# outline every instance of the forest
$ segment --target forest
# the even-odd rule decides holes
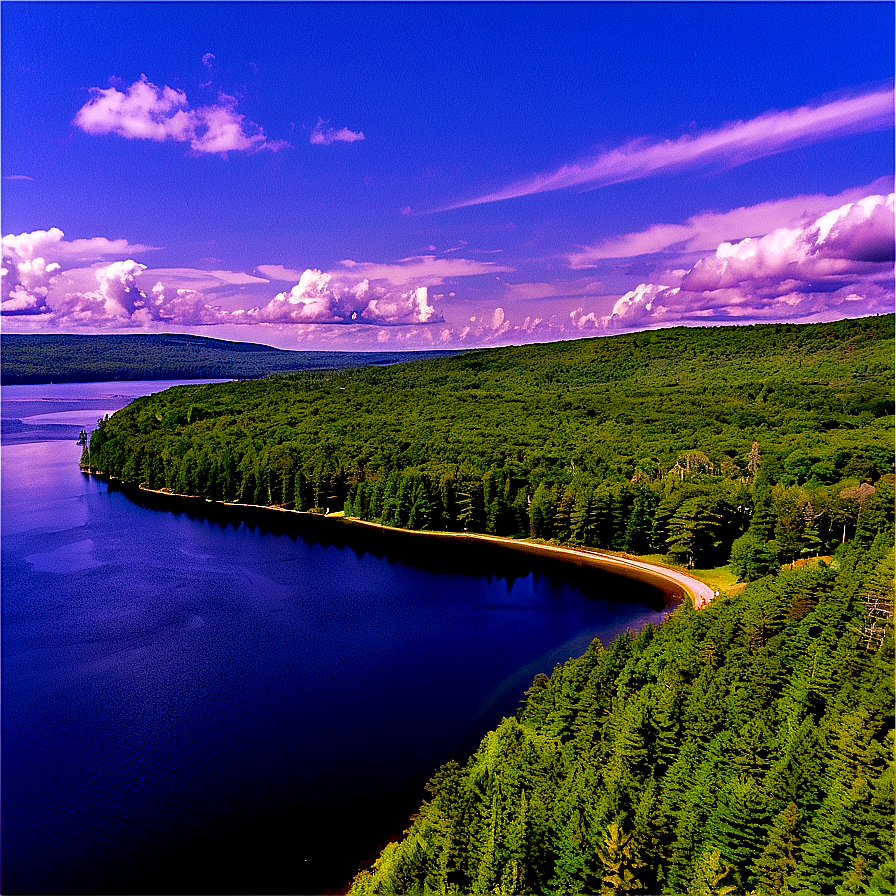
[[[596,639],[584,655],[535,678],[518,713],[487,734],[470,760],[442,765],[427,786],[429,795],[400,841],[389,844],[373,865],[356,876],[350,893],[450,893],[763,894],[893,894],[896,874],[893,859],[894,642],[892,625],[871,627],[867,608],[882,598],[892,610],[894,565],[893,532],[870,538],[864,535],[838,548],[830,565],[781,572],[696,612],[688,603],[658,627],[619,637],[604,647]]]
[[[822,324],[674,329],[563,343],[485,350],[387,367],[296,373],[249,382],[180,387],[139,400],[98,424],[83,452],[82,467],[150,488],[232,502],[353,516],[404,528],[482,532],[665,556],[689,567],[729,566],[744,584],[698,611],[687,601],[659,627],[628,634],[535,678],[517,714],[486,735],[474,756],[444,764],[427,784],[429,795],[406,832],[353,880],[353,893],[893,893],[893,838],[894,316]]]
[[[0,338],[2,353],[1,385],[128,380],[202,379],[253,379],[280,372],[316,369],[335,369],[377,364],[389,364],[424,356],[425,352],[376,352],[287,351],[260,344],[243,343],[178,334],[100,335],[43,334],[38,335],[6,334]],[[436,354],[449,356],[455,352],[445,351]]]
[[[641,553],[660,553],[690,567],[712,567],[729,562],[743,580],[752,580],[798,558],[826,554],[855,535],[886,530],[893,516],[893,315],[825,324],[673,329],[559,343],[475,351],[392,366],[278,375],[250,382],[181,387],[138,400],[98,425],[85,449],[82,466],[146,487],[230,502],[276,506],[317,513],[336,512],[410,529],[482,532]]]

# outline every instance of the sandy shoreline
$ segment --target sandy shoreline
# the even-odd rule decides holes
[[[344,518],[347,523],[374,527],[378,529],[404,532],[411,531],[422,536],[437,535],[441,538],[446,538],[496,544],[525,553],[557,559],[579,566],[585,566],[616,574],[659,587],[668,592],[691,596],[696,609],[704,606],[716,596],[716,592],[704,583],[682,572],[636,560],[585,548],[577,548],[531,542],[523,540],[476,533],[428,532],[421,530],[404,530],[354,518]]]
[[[522,553],[604,571],[648,584],[680,597],[690,596],[696,609],[703,607],[716,596],[716,592],[703,582],[682,572],[653,564],[595,550],[537,543],[524,540],[477,533],[436,532],[425,530],[409,530],[349,517],[331,515],[325,516],[273,506],[221,502],[196,496],[185,495],[121,483],[138,492],[170,499],[215,505],[233,512],[239,508],[297,516],[307,519],[316,517],[330,521],[338,521],[349,527],[362,526],[385,532],[394,532],[406,536],[484,544],[493,544]],[[108,480],[121,481],[93,470],[82,468],[82,472]]]

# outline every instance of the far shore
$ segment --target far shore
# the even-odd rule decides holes
[[[587,567],[618,575],[656,587],[669,594],[691,598],[696,609],[706,606],[718,593],[701,581],[683,572],[654,564],[589,548],[554,545],[513,538],[476,533],[405,529],[345,516],[340,513],[323,515],[274,506],[215,501],[211,499],[126,484],[140,492],[170,498],[216,505],[233,510],[243,507],[257,511],[270,511],[300,516],[304,518],[319,516],[329,520],[341,520],[345,525],[370,527],[382,531],[389,531],[422,538],[436,538],[479,543],[493,543],[525,554],[558,560],[580,567]],[[121,483],[118,479],[88,468],[81,468],[84,473]]]

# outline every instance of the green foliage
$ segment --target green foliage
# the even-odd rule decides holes
[[[737,576],[739,580],[748,582],[757,580],[777,570],[779,564],[778,559],[779,547],[776,542],[763,540],[751,529],[732,543],[729,565],[731,569]]]
[[[893,530],[865,545],[857,541],[838,552],[838,569],[793,570],[748,585],[742,592],[697,611],[683,606],[658,628],[621,636],[605,649],[597,642],[582,656],[535,678],[517,718],[505,720],[463,768],[454,762],[442,768],[429,787],[435,797],[422,807],[402,842],[389,846],[372,870],[357,877],[352,892],[546,892],[755,894],[893,892],[893,633],[875,650],[867,650],[856,633],[864,623],[863,594],[892,587]]]
[[[666,551],[689,566],[721,566],[748,527],[754,535],[738,545],[735,561],[742,578],[752,579],[782,563],[831,550],[848,536],[869,540],[892,524],[892,316],[833,324],[679,329],[544,345],[485,350],[391,366],[285,375],[250,382],[184,387],[137,400],[92,434],[84,465],[131,482],[221,500],[321,511],[336,510],[389,525],[534,537],[627,551]],[[811,466],[801,462],[804,445],[812,445]]]
[[[828,324],[668,330],[567,343],[488,350],[388,367],[279,376],[260,381],[179,388],[138,400],[99,425],[84,453],[83,464],[129,481],[221,500],[345,512],[389,525],[527,535],[624,550],[666,550],[691,565],[732,562],[747,588],[698,611],[686,605],[658,629],[625,636],[535,678],[519,715],[489,734],[466,766],[447,765],[431,781],[431,794],[405,836],[355,881],[356,892],[757,892],[869,893],[893,880],[893,624],[882,641],[865,647],[866,598],[893,594],[893,315]],[[819,552],[835,552],[832,565],[763,574]]]

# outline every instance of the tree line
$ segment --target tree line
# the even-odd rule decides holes
[[[336,369],[379,364],[390,364],[425,356],[425,352],[349,352],[280,350],[267,345],[235,342],[181,334],[138,334],[134,335],[4,334],[0,339],[2,354],[0,381],[3,385],[57,382],[89,382],[109,380],[246,379],[263,377],[274,373],[312,369]],[[445,351],[435,354],[450,355],[455,352]]]
[[[691,566],[706,567],[732,560],[744,579],[754,578],[784,562],[829,551],[861,531],[880,532],[892,516],[893,474],[892,439],[893,315],[838,324],[675,330],[549,345],[480,351],[390,367],[276,376],[261,381],[185,387],[140,399],[97,427],[84,454],[83,465],[153,488],[221,500],[322,513],[335,511],[400,527],[526,536],[639,553],[664,553]]]

